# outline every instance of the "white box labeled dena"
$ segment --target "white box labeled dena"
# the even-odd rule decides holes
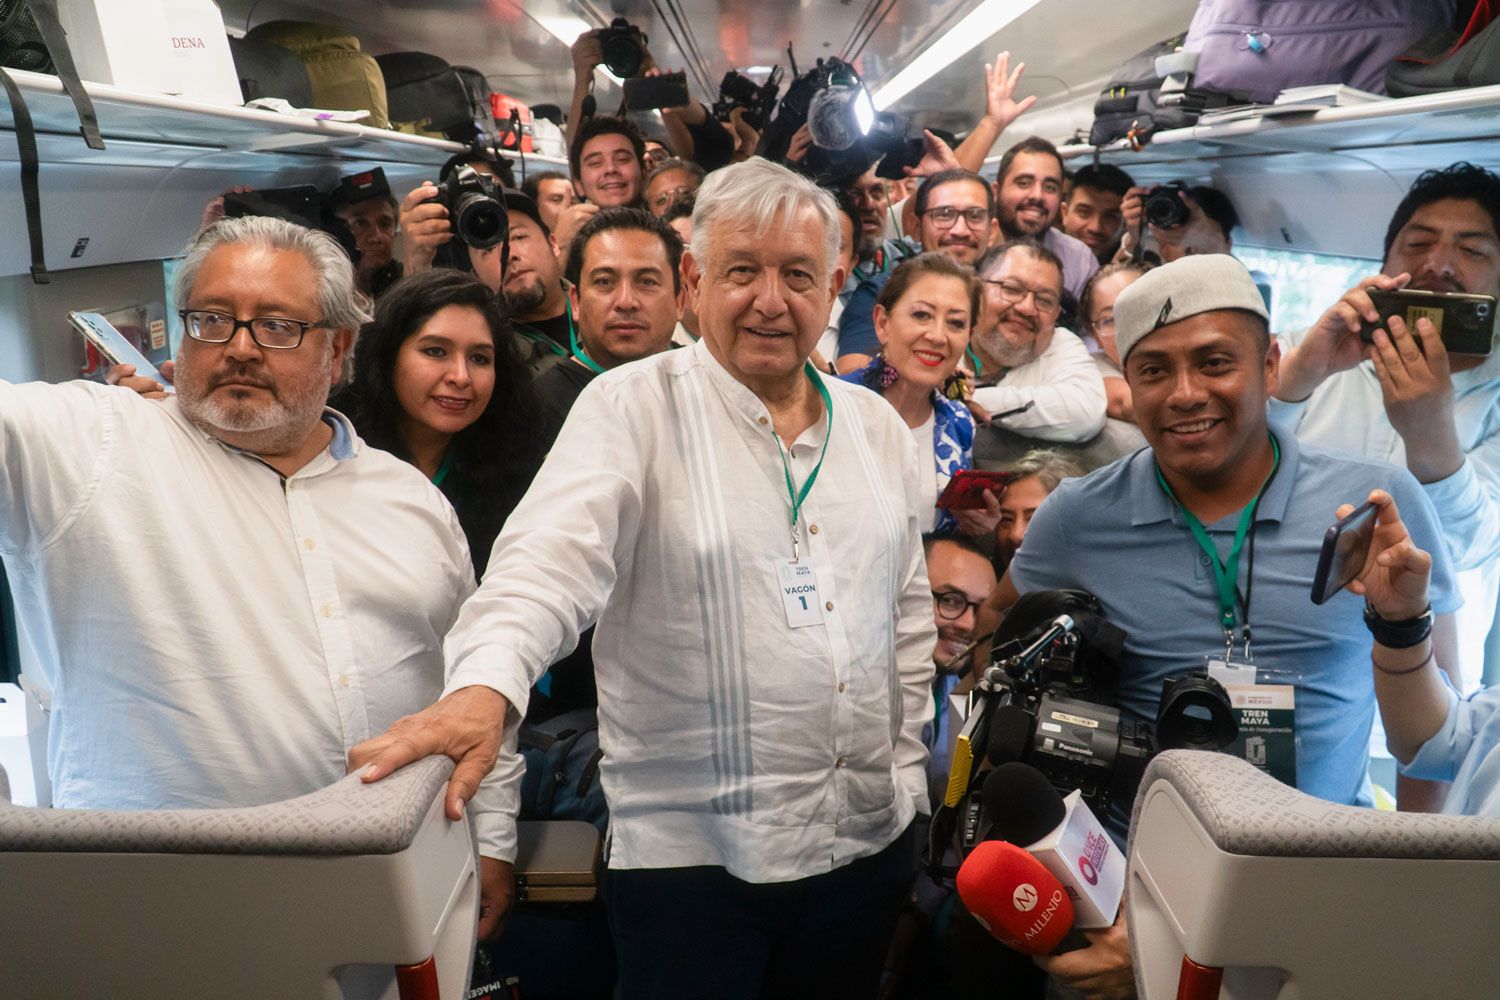
[[[1104,928],[1114,923],[1123,891],[1126,870],[1125,857],[1081,798],[1081,793],[1076,790],[1064,797],[1065,815],[1063,822],[1047,836],[1026,847],[1062,884],[1072,900],[1076,914],[1074,926],[1081,928]]]
[[[238,106],[244,103],[220,9],[212,0],[160,0],[164,10],[167,39],[173,66],[167,92],[187,99],[222,105]]]
[[[115,0],[60,0],[59,18],[68,36],[68,43],[80,78],[85,81],[106,84],[141,93],[168,93],[172,80],[173,65],[164,27],[164,15],[160,0],[131,0],[128,4]]]

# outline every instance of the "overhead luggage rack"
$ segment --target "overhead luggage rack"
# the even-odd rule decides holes
[[[1359,155],[1374,167],[1405,170],[1417,159],[1425,163],[1465,159],[1488,166],[1500,166],[1500,89],[1499,85],[1323,109],[1301,114],[1254,115],[1234,120],[1159,132],[1141,150],[1134,150],[1123,140],[1098,149],[1098,157],[1148,181],[1187,173],[1207,174],[1214,166],[1234,157],[1268,157],[1299,153]],[[1096,152],[1092,145],[1071,145],[1059,148],[1065,160],[1091,159]]]

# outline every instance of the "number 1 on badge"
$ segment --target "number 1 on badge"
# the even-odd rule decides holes
[[[796,628],[823,623],[816,576],[810,564],[794,561],[780,561],[776,563],[778,580],[789,627]]]

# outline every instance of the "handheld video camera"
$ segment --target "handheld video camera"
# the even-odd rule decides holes
[[[1204,672],[1186,673],[1165,679],[1155,724],[1125,718],[1115,702],[1119,657],[1126,634],[1107,620],[1098,599],[1084,591],[1058,590],[1023,595],[994,636],[991,663],[977,687],[975,704],[959,738],[970,748],[968,766],[961,762],[963,747],[957,753],[944,804],[957,809],[957,844],[965,852],[982,839],[985,824],[980,813],[981,759],[995,765],[1017,760],[1038,769],[1064,794],[1077,788],[1096,814],[1105,815],[1111,803],[1129,808],[1151,757],[1161,749],[1223,750],[1239,733],[1227,692]]]
[[[877,112],[857,72],[844,61],[832,57],[818,60],[815,66],[792,81],[757,149],[758,154],[777,161],[784,158],[793,135],[806,122],[814,141],[803,162],[803,169],[820,184],[837,187],[847,186],[878,160],[877,176],[893,180],[905,177],[903,167],[915,167],[924,155],[925,143],[920,130],[914,130],[905,117],[891,112]]]
[[[461,166],[437,185],[438,194],[431,201],[443,204],[448,210],[452,232],[455,238],[472,248],[486,250],[504,242],[508,236],[508,215],[493,179],[476,171],[471,166]]]
[[[638,26],[630,24],[624,17],[615,17],[609,26],[598,30],[598,39],[601,45],[603,65],[618,78],[626,79],[639,76],[647,56],[647,38]]]

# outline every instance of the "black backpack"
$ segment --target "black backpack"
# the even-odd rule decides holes
[[[312,86],[305,63],[300,57],[285,47],[255,38],[236,38],[231,36],[228,41],[243,99],[246,103],[263,98],[277,98],[286,101],[295,108],[314,107]]]
[[[594,824],[604,835],[608,824],[608,810],[598,772],[604,753],[599,747],[597,714],[594,708],[578,708],[537,723],[523,723],[518,735],[519,751],[525,760],[526,770],[522,785],[520,820],[581,820]]]
[[[467,67],[454,67],[435,55],[419,52],[398,52],[378,56],[377,61],[385,78],[390,121],[404,131],[443,136],[453,141],[471,142],[481,136],[478,124],[489,120],[489,87],[482,74]]]
[[[1145,143],[1157,131],[1192,126],[1204,110],[1236,103],[1235,96],[1212,93],[1193,86],[1189,74],[1184,87],[1157,72],[1157,58],[1180,53],[1186,36],[1184,32],[1156,44],[1132,57],[1118,68],[1096,102],[1089,142],[1098,147],[1129,136],[1138,143]]]

